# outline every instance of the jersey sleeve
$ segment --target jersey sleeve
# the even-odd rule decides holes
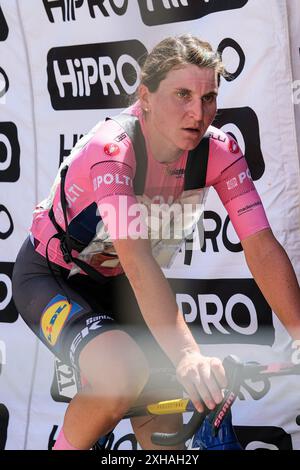
[[[228,214],[236,232],[240,240],[243,240],[249,236],[257,232],[270,227],[263,205],[254,185],[246,160],[241,151],[236,141],[230,136],[218,130],[214,137],[211,138],[208,172],[208,180],[212,179],[211,184],[217,192]]]
[[[105,137],[99,136],[93,140],[92,144],[89,149],[90,165],[90,176],[91,182],[99,212],[111,239],[137,238],[145,235],[145,229],[140,207],[136,196],[134,193],[133,183],[135,174],[135,157],[133,148],[130,140],[123,130],[123,136],[118,128],[120,137],[115,136],[116,132],[112,133],[110,128]],[[112,128],[117,124],[111,123]],[[121,140],[117,143],[114,139]]]

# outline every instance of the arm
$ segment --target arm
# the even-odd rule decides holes
[[[201,355],[199,348],[185,322],[182,314],[178,309],[174,296],[167,281],[152,255],[149,240],[135,240],[127,239],[125,240],[114,240],[114,245],[119,257],[120,261],[133,289],[144,319],[155,338],[166,353],[177,369],[177,375],[179,380],[183,385],[199,411],[203,410],[199,400],[199,394],[209,408],[214,408],[215,404],[220,402],[222,398],[220,388],[226,385],[225,375],[220,361],[213,358],[207,358]]]
[[[294,271],[290,261],[284,249],[275,238],[271,230],[266,229],[248,237],[241,242],[244,250],[246,260],[249,268],[255,280],[267,301],[284,325],[292,337],[296,339],[300,339],[300,294],[299,285]]]
[[[133,289],[143,316],[147,325],[156,339],[176,367],[184,355],[195,352],[199,352],[199,348],[185,322],[182,314],[178,309],[175,299],[168,282],[164,275],[152,256],[148,240],[114,240],[114,245],[119,257],[120,261]]]

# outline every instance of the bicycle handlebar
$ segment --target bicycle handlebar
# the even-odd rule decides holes
[[[210,413],[212,414],[212,427],[213,431],[216,435],[224,419],[239,393],[241,386],[245,386],[245,380],[259,381],[263,380],[266,384],[271,376],[276,376],[294,374],[300,374],[300,364],[296,365],[288,363],[271,364],[267,366],[252,363],[248,364],[243,364],[236,356],[230,355],[224,358],[223,363],[228,383],[224,397],[222,401],[214,410],[209,410],[206,406],[202,414],[195,410],[189,422],[183,425],[182,430],[173,434],[163,433],[152,433],[151,440],[155,445],[172,446],[180,445],[183,442],[192,437],[195,432],[202,424],[207,415]],[[266,394],[269,389],[267,385],[263,393]]]

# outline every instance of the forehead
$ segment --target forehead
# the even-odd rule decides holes
[[[161,81],[160,86],[161,90],[173,88],[185,88],[195,92],[217,91],[218,87],[217,77],[217,73],[214,68],[203,67],[199,67],[190,63],[179,68],[174,68],[169,71],[165,79]]]

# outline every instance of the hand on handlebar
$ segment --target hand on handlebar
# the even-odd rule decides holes
[[[222,388],[226,387],[227,383],[225,372],[222,361],[217,358],[204,356],[199,352],[191,352],[183,357],[177,365],[176,373],[178,381],[182,384],[193,403],[196,409],[200,412],[204,412],[204,405],[211,410],[215,408],[223,399]]]

